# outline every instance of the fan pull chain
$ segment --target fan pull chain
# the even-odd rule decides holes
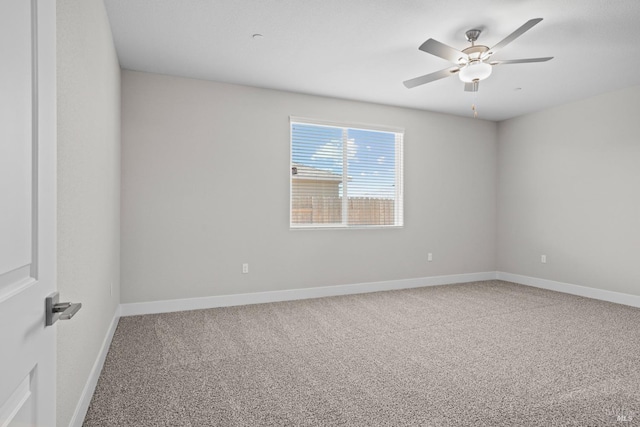
[[[474,92],[473,93],[473,102],[471,108],[473,112],[473,116],[476,120],[478,117],[478,113],[476,105],[477,104],[478,92],[476,91]]]

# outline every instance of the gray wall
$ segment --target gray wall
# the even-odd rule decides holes
[[[126,303],[368,282],[495,270],[497,141],[495,123],[407,109],[129,71],[122,71],[122,303]],[[289,230],[289,115],[347,122],[368,123],[405,128],[405,226],[401,229],[345,230]],[[241,274],[241,263],[250,263],[250,274]],[[434,262],[426,262],[428,252],[434,253]]]
[[[498,269],[507,272],[636,295],[640,295],[640,271],[638,264],[640,257],[640,123],[638,116],[640,86],[501,122],[498,127],[499,146],[498,207]],[[547,264],[540,263],[541,254],[547,254]]]
[[[84,308],[70,321],[57,323],[57,426],[67,426],[70,421],[114,315],[119,299],[120,113],[120,71],[113,44],[109,25],[102,0],[57,0],[58,163],[58,274],[57,281],[62,300],[81,301]],[[113,296],[109,290],[113,283]]]

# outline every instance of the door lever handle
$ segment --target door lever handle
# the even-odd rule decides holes
[[[67,302],[63,303],[60,303],[53,305],[53,313],[60,313],[59,320],[66,320],[70,319],[79,311],[82,306],[82,303],[74,303]]]
[[[46,298],[45,302],[46,316],[46,326],[51,326],[58,320],[69,320],[79,311],[82,306],[82,303],[75,303],[67,302],[59,303],[59,293],[55,292]]]

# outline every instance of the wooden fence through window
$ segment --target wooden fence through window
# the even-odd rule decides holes
[[[342,197],[316,196],[294,196],[292,200],[292,224],[321,224],[342,223]],[[349,225],[394,225],[394,200],[390,199],[356,197],[348,199]]]

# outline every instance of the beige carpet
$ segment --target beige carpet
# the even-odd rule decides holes
[[[640,425],[640,309],[498,281],[482,282],[308,300],[121,318],[84,425],[89,426],[603,426]]]

